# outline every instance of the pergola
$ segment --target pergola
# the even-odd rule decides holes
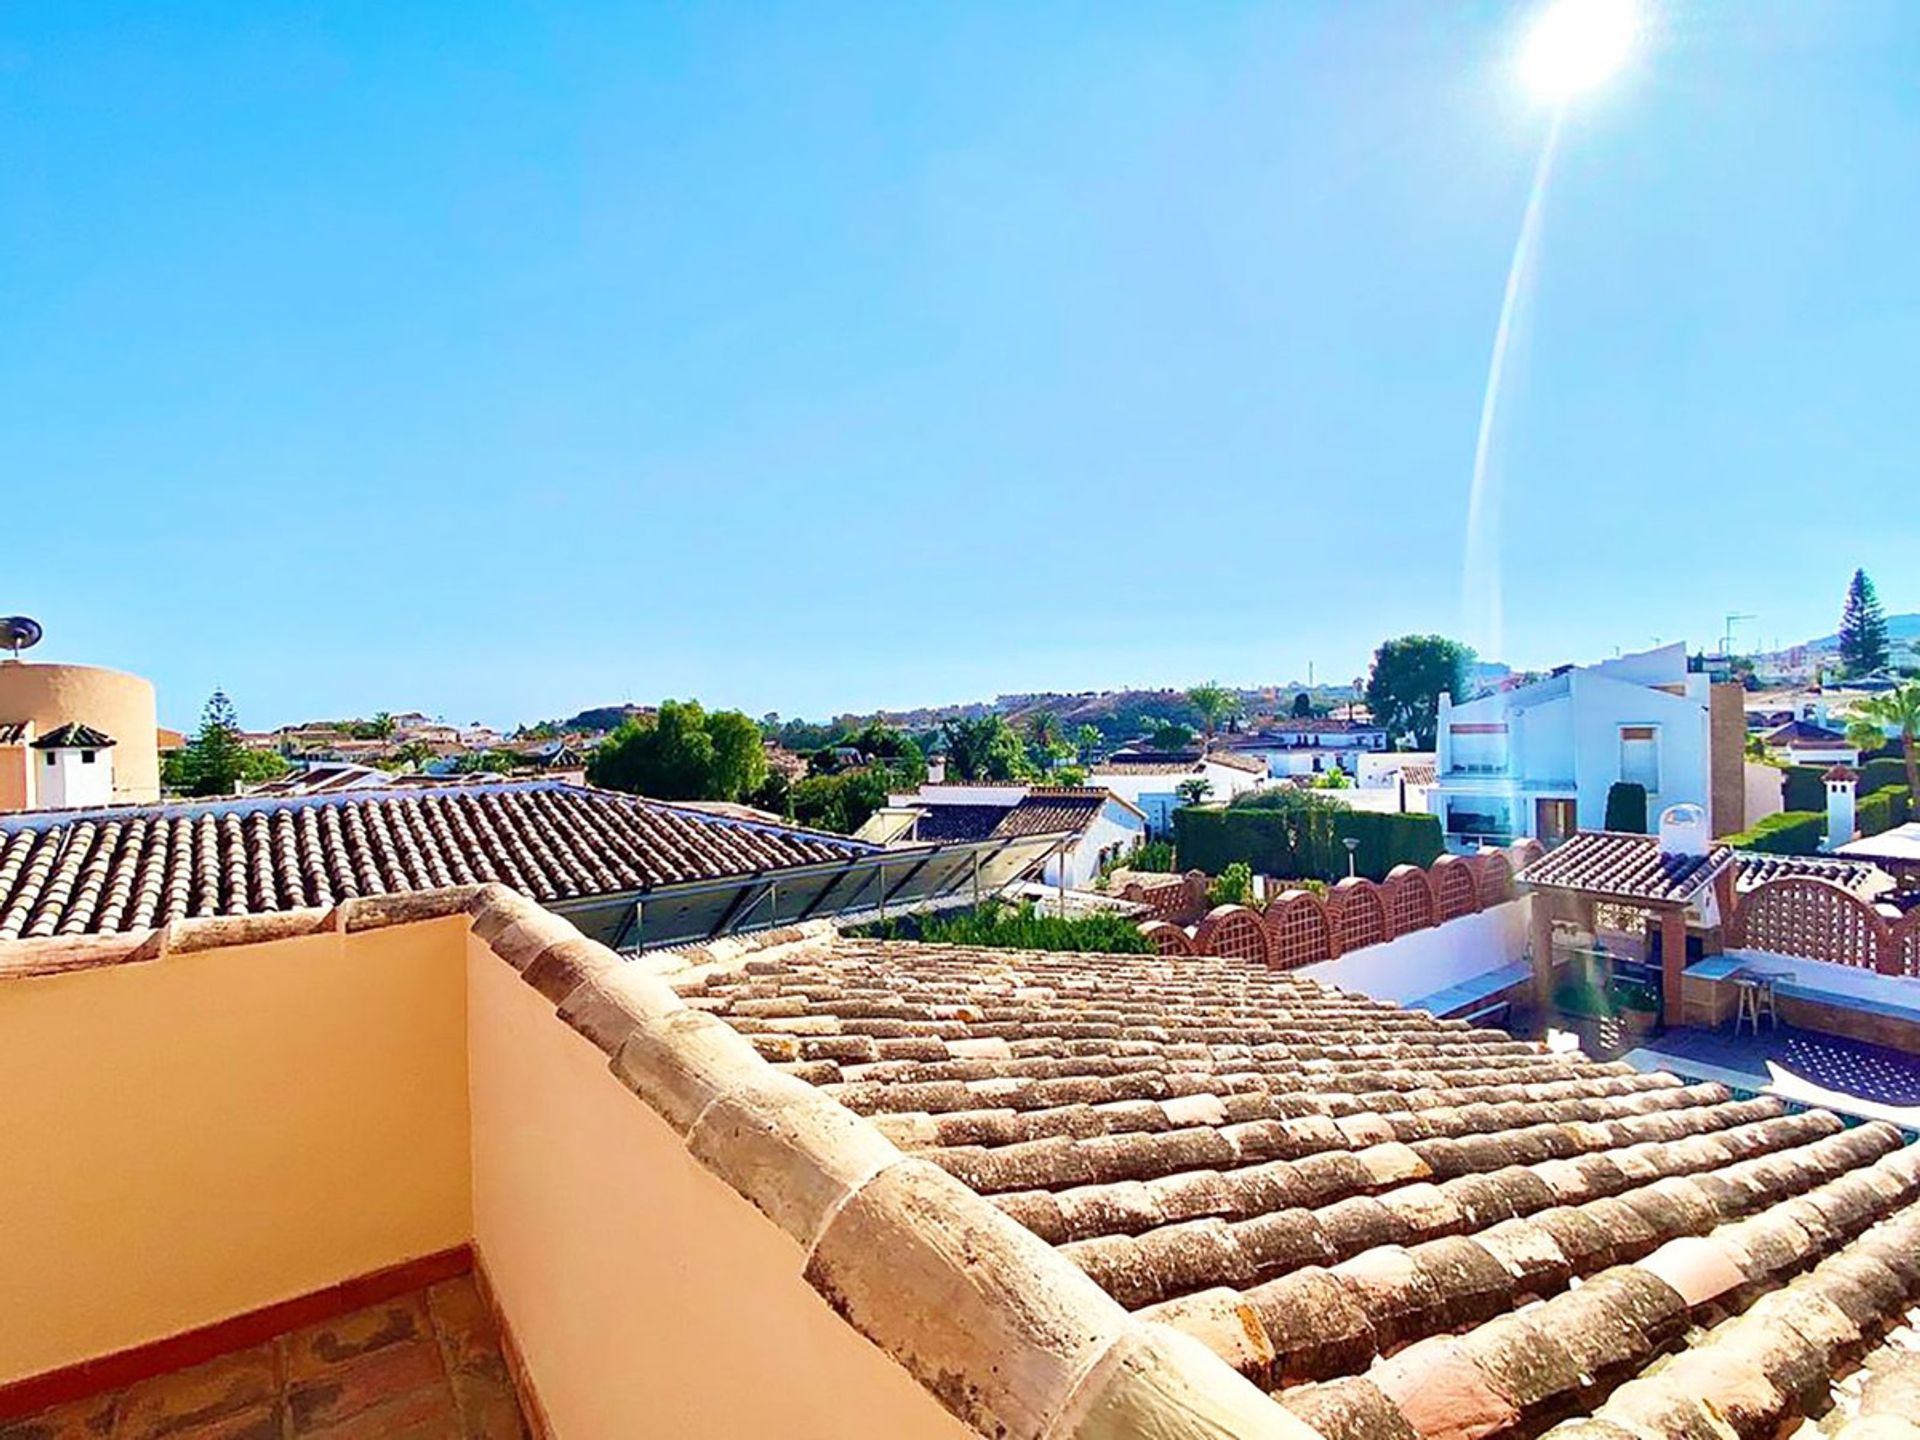
[[[1553,985],[1553,923],[1566,918],[1592,933],[1600,905],[1613,905],[1648,913],[1657,923],[1660,936],[1663,1018],[1669,1026],[1682,1023],[1682,986],[1690,910],[1701,915],[1711,953],[1719,951],[1719,930],[1734,904],[1734,851],[1723,845],[1708,845],[1702,854],[1664,851],[1657,836],[1601,832],[1580,832],[1526,868],[1517,879],[1532,892],[1531,943],[1535,1003],[1543,1009],[1551,1004]]]

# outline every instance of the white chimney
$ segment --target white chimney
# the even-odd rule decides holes
[[[1857,824],[1856,813],[1857,774],[1843,765],[1835,765],[1826,772],[1824,778],[1827,800],[1827,831],[1824,847],[1830,850],[1853,839]]]
[[[63,724],[31,744],[37,806],[44,809],[97,808],[113,803],[113,738],[81,723]]]
[[[928,783],[944,783],[946,760],[944,756],[935,756],[927,761],[928,777]]]
[[[1697,804],[1679,803],[1664,808],[1659,817],[1659,849],[1664,854],[1687,856],[1705,856],[1709,851],[1710,828],[1705,810]]]

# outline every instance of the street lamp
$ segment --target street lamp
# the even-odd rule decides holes
[[[1357,838],[1347,837],[1342,841],[1348,853],[1348,861],[1349,867],[1348,878],[1354,878],[1356,874],[1355,863],[1355,855],[1359,846],[1360,842]]]

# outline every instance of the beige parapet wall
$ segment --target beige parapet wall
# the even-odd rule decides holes
[[[331,912],[189,921],[149,935],[0,944],[0,1276],[0,1382],[69,1365],[472,1239],[514,1338],[540,1411],[564,1440],[622,1436],[1000,1437],[1004,1440],[1310,1439],[1316,1434],[1195,1340],[1125,1312],[1071,1262],[936,1166],[904,1156],[868,1122],[768,1063],[724,1021],[685,1005],[660,975],[820,941],[801,931],[627,963],[512,891],[492,886],[348,903]]]
[[[28,956],[44,964],[129,953],[128,945],[10,942],[0,958],[0,1384],[184,1332],[464,1242],[470,1234],[463,916],[420,925],[346,933],[333,929],[161,955],[146,961],[22,975]]]

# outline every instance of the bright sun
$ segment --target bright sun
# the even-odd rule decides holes
[[[1520,72],[1528,87],[1543,98],[1558,103],[1597,86],[1620,67],[1633,49],[1642,24],[1638,0],[1551,0],[1526,37],[1520,53]]]

